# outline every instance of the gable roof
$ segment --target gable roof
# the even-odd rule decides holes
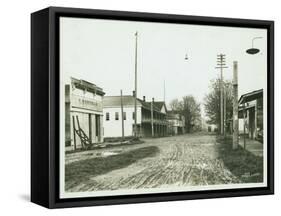
[[[103,107],[107,108],[110,107],[121,107],[121,96],[104,96],[103,101]],[[123,105],[124,107],[129,106],[134,106],[135,104],[135,97],[130,95],[124,95],[123,97],[122,95]],[[164,106],[164,107],[167,112],[167,109],[164,101],[155,101],[153,107],[154,111],[161,112],[162,107]],[[140,106],[144,108],[144,109],[151,110],[151,102],[144,101],[138,98],[137,99],[137,106]]]
[[[161,112],[161,111],[164,105],[165,112],[167,112],[167,109],[164,101],[154,101],[153,104],[154,109],[159,112]],[[151,103],[153,102],[144,102],[142,103],[146,105],[144,106],[147,106],[150,110],[151,108]]]
[[[98,94],[102,96],[106,94],[105,93],[102,88],[99,87],[93,83],[83,80],[74,78],[75,77],[71,77],[71,84],[75,86],[77,88],[82,90],[86,90],[93,93]]]
[[[251,101],[255,100],[259,98],[262,98],[263,96],[263,89],[259,89],[261,90],[252,91],[252,92],[241,95],[240,99],[239,100],[239,104],[245,103]]]
[[[103,99],[103,106],[106,107],[121,107],[121,96],[105,96]],[[122,95],[123,106],[134,106],[135,104],[135,98],[132,96],[128,95],[124,95],[123,97]],[[142,104],[142,103],[140,99],[137,99],[137,106],[141,106]]]

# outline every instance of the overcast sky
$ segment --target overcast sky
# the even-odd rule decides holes
[[[258,89],[266,89],[266,60],[267,56],[266,49],[266,29],[261,29],[205,26],[141,22],[101,20],[99,19],[61,18],[60,40],[61,52],[60,66],[62,78],[61,84],[69,83],[69,77],[72,76],[79,79],[83,79],[93,83],[104,89],[106,95],[118,95],[123,88],[123,94],[131,94],[134,88],[135,38],[134,34],[138,30],[138,97],[142,98],[144,94],[149,101],[153,97],[157,100],[163,100],[164,94],[164,79],[166,86],[166,101],[167,105],[172,99],[179,98],[185,95],[193,95],[200,103],[204,103],[204,98],[209,90],[210,80],[217,78],[220,70],[215,69],[217,54],[226,54],[226,63],[229,68],[224,70],[225,79],[231,79],[233,61],[238,61],[239,95]],[[254,46],[262,51],[256,55],[249,55],[244,51],[251,47],[251,41],[253,37],[264,37],[255,41]],[[189,58],[187,62],[184,58],[186,52]]]

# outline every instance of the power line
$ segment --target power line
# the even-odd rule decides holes
[[[220,129],[221,135],[225,135],[225,131],[226,109],[226,101],[224,89],[223,78],[223,69],[228,68],[226,65],[225,56],[225,54],[218,54],[217,57],[217,66],[214,68],[219,69],[220,69]]]

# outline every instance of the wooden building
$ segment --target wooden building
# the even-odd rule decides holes
[[[255,91],[242,95],[239,100],[239,133],[242,134],[246,135],[248,138],[253,139],[261,139],[263,136],[263,89],[262,89]]]
[[[165,136],[167,132],[167,124],[166,115],[167,109],[165,103],[162,101],[146,101],[144,96],[142,100],[137,98],[137,137],[156,137]],[[103,121],[104,131],[104,137],[107,138],[118,137],[122,137],[121,98],[121,96],[105,96],[103,106],[103,113],[104,117]],[[135,99],[134,95],[122,95],[123,115],[123,120],[124,136],[128,137],[134,135],[134,129],[135,121],[134,123],[135,113]]]
[[[71,84],[65,85],[65,138],[67,150],[70,150],[80,148],[86,148],[91,145],[98,143],[103,142],[103,99],[104,93],[102,89],[94,84],[86,81],[73,78],[71,78]]]
[[[142,104],[142,118],[141,135],[145,137],[162,137],[167,135],[168,129],[167,113],[167,109],[166,105],[164,101],[154,101],[154,99],[151,100],[153,101],[146,101],[145,97],[143,97]],[[153,125],[153,133],[152,130],[152,123]],[[153,109],[153,114],[152,112]]]
[[[168,111],[167,115],[168,125],[168,133],[169,135],[173,135],[184,134],[185,132],[185,120],[184,116],[179,113],[178,113],[174,111]]]

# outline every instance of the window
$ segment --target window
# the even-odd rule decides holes
[[[109,121],[110,119],[110,115],[108,111],[106,114],[106,121]]]
[[[115,112],[115,120],[119,120],[119,112]]]
[[[132,114],[132,118],[134,121],[135,117],[135,112],[133,112]]]
[[[123,120],[126,120],[126,112],[123,112]]]

